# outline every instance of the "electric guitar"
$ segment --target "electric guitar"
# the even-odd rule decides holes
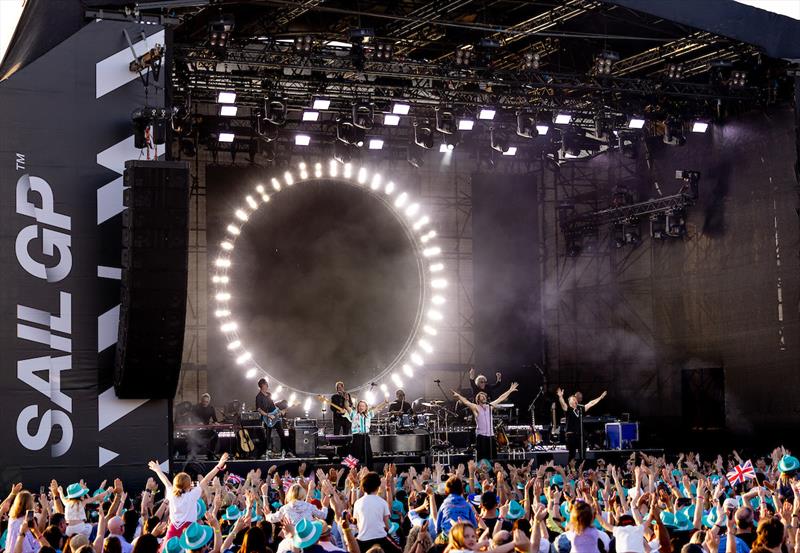
[[[320,394],[315,397],[324,404],[328,404],[333,409],[343,415],[346,415],[350,412],[332,403],[329,399],[324,396]]]
[[[282,421],[286,411],[275,407],[271,412],[266,415],[262,415],[261,419],[263,424],[268,428],[272,428]]]

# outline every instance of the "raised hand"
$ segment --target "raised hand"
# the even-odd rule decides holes
[[[556,393],[559,398],[563,398],[564,392],[565,391],[561,388],[557,388]]]

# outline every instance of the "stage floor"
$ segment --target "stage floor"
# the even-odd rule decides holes
[[[245,459],[233,459],[228,461],[228,470],[242,477],[252,470],[260,469],[264,472],[275,464],[281,472],[288,471],[294,475],[301,463],[306,463],[308,469],[341,467],[341,459],[321,456],[308,457]],[[467,463],[474,456],[464,453],[433,452],[429,455],[400,455],[396,456],[376,455],[374,459],[374,470],[381,471],[386,463],[394,463],[402,470],[411,466],[418,468],[438,463],[448,466],[454,466]],[[568,461],[568,454],[565,446],[547,446],[547,448],[521,452],[499,452],[497,458],[493,460],[504,463],[523,464],[533,460],[536,466],[552,461],[560,465],[566,465]],[[663,456],[663,449],[650,449],[637,448],[617,450],[587,450],[586,455],[586,467],[593,467],[598,459],[602,459],[609,463],[618,465],[625,462],[632,453],[644,453],[650,456]],[[171,471],[183,471],[193,474],[207,473],[216,465],[216,460],[194,459],[173,459]]]

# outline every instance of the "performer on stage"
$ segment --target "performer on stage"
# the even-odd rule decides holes
[[[563,396],[565,392],[559,387],[556,392],[561,406],[566,414],[566,424],[565,433],[569,459],[583,459],[585,447],[583,437],[583,417],[586,412],[597,404],[607,395],[606,391],[596,398],[584,405],[579,402],[578,395],[581,399],[583,395],[579,392],[571,396],[570,395],[566,403]]]
[[[217,417],[215,408],[210,404],[211,400],[210,394],[204,393],[200,399],[200,403],[192,407],[192,416],[201,424],[205,425],[213,423],[218,423],[219,421]]]
[[[470,386],[471,384],[473,398],[477,398],[478,393],[484,392],[487,396],[487,401],[490,401],[497,396],[502,385],[501,381],[502,377],[501,372],[497,371],[495,374],[496,382],[490,385],[486,377],[481,374],[476,376],[476,372],[474,367],[470,367],[469,372]]]
[[[453,390],[452,392],[455,398],[469,408],[475,418],[477,424],[476,428],[477,444],[477,460],[486,459],[490,460],[496,458],[496,445],[494,435],[494,429],[492,412],[495,406],[503,402],[514,392],[518,389],[518,384],[514,382],[507,391],[502,394],[493,401],[489,402],[487,394],[484,392],[477,393],[475,404],[466,398]]]
[[[271,447],[272,430],[276,430],[280,441],[280,445],[282,452],[290,454],[290,449],[285,436],[281,419],[286,412],[279,410],[272,399],[269,389],[269,384],[265,378],[262,378],[258,381],[259,391],[255,402],[257,411],[261,414],[265,435],[265,451]]]
[[[412,414],[413,412],[411,404],[405,401],[405,392],[401,389],[396,390],[396,400],[389,405],[389,414],[393,416],[399,416],[405,414]]]
[[[332,395],[330,403],[346,411],[352,410],[353,406],[350,394],[345,391],[344,383],[339,380],[336,384],[336,394]],[[333,422],[333,433],[337,435],[349,435],[351,431],[351,425],[349,420],[338,410],[332,408]]]
[[[370,469],[372,468],[372,452],[369,434],[372,420],[375,416],[389,401],[385,400],[371,409],[365,401],[361,400],[357,402],[356,407],[345,415],[351,423],[353,439],[351,449],[351,454],[358,459],[363,465]]]

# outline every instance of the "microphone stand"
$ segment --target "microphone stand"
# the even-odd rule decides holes
[[[447,401],[450,401],[444,389],[442,388],[440,379],[435,379],[434,382],[436,384],[445,400],[445,402],[439,412],[444,411],[444,440],[443,444],[447,446],[446,452],[447,460],[447,465],[451,464],[450,463],[450,450],[448,421],[449,411],[445,406]]]

